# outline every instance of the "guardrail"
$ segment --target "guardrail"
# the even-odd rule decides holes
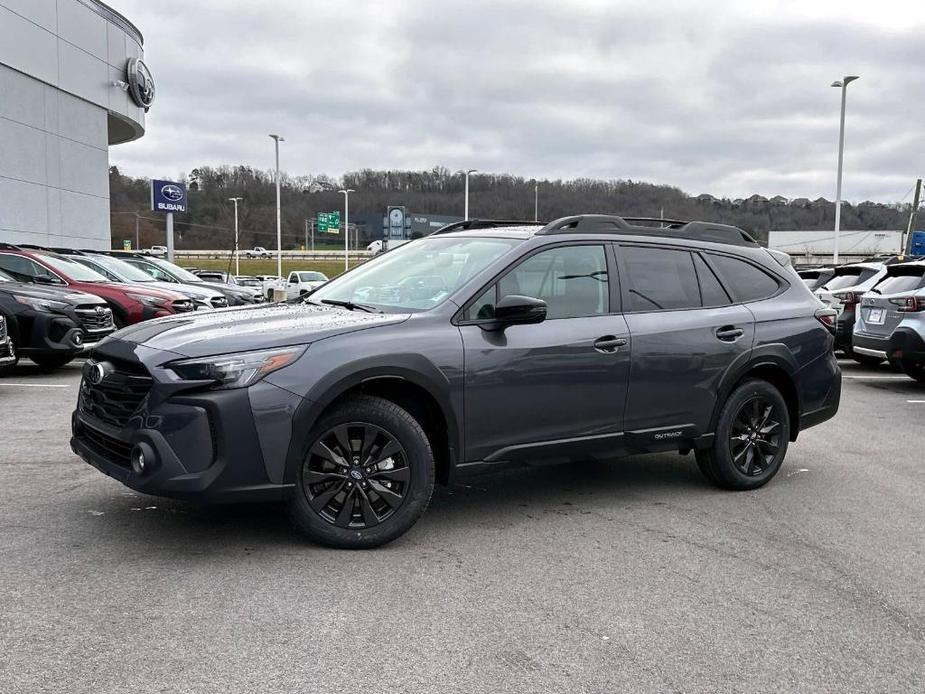
[[[282,251],[281,255],[284,259],[309,260],[344,260],[344,251]],[[175,258],[194,259],[229,259],[233,253],[227,250],[175,250]],[[370,251],[356,251],[350,250],[349,258],[358,258],[369,259],[376,254]],[[270,251],[270,256],[263,259],[276,259],[276,251]],[[238,256],[242,259],[248,259],[245,252],[241,251]]]

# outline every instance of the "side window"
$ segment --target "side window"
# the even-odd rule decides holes
[[[569,318],[602,315],[609,312],[609,281],[604,247],[598,244],[559,247],[538,253],[528,258],[511,270],[479,296],[470,306],[466,315],[467,320],[493,319],[496,302],[507,295],[522,295],[540,299],[547,303],[547,319]]]
[[[691,252],[653,247],[623,246],[618,249],[627,275],[626,283],[628,298],[627,311],[647,311],[696,308],[701,307],[700,292]]]
[[[0,254],[0,268],[6,271],[19,281],[32,282],[38,277],[46,278],[50,283],[57,284],[63,284],[62,280],[44,267],[26,257],[13,255]]]
[[[713,272],[702,259],[699,254],[694,253],[693,257],[701,292],[702,304],[705,307],[716,307],[729,305],[731,303],[728,295]]]
[[[79,262],[107,278],[109,281],[119,282],[120,280],[107,269],[100,265],[93,263],[80,261],[82,260],[75,259],[76,262]]]
[[[710,254],[709,258],[717,269],[724,283],[730,290],[737,301],[742,302],[756,301],[770,297],[778,291],[780,285],[776,279],[749,263],[732,257]]]
[[[295,284],[299,282],[299,278],[297,274],[294,272],[290,274],[289,279],[289,283],[291,284]]]

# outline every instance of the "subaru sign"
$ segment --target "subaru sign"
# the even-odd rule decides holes
[[[151,180],[151,210],[157,212],[176,212],[185,213],[187,210],[187,192],[185,184],[168,181],[156,180]]]

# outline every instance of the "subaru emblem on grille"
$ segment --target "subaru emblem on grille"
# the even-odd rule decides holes
[[[96,314],[101,317],[105,314],[105,309],[101,306],[97,306],[95,310]]]
[[[94,385],[99,385],[105,378],[111,369],[105,362],[87,362],[85,370],[85,376],[88,382]]]

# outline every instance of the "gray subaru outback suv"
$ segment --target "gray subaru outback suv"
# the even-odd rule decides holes
[[[738,228],[706,223],[668,222],[584,214],[540,225],[508,226],[471,222],[397,248],[329,282],[302,302],[163,319],[124,329],[99,345],[86,364],[72,423],[72,448],[90,464],[136,490],[150,494],[209,501],[285,500],[295,525],[314,540],[335,547],[373,547],[407,532],[427,507],[436,483],[449,484],[460,472],[510,464],[601,459],[653,451],[691,452],[707,480],[726,489],[756,489],[777,474],[789,445],[802,430],[833,417],[839,405],[841,375],[833,353],[834,312],[818,303],[785,258],[763,249]]]

